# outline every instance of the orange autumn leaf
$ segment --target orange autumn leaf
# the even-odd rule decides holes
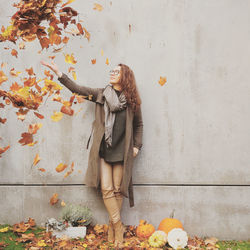
[[[91,60],[92,64],[96,64],[96,59],[93,59]]]
[[[79,32],[82,36],[84,33],[82,25],[79,23],[77,23],[77,27],[79,31]]]
[[[34,124],[30,124],[28,128],[28,132],[31,134],[36,134],[38,130],[39,129],[43,126],[42,125],[41,123],[36,123]]]
[[[76,0],[69,0],[60,7],[62,8],[67,5],[75,1]]]
[[[19,90],[23,87],[20,85],[19,86],[17,82],[15,82],[11,85],[10,90],[14,92]]]
[[[93,9],[95,10],[102,11],[103,10],[103,6],[97,3],[94,3],[94,5]]]
[[[10,71],[10,75],[14,77],[16,77],[22,72],[17,71],[16,72],[14,68],[13,67]]]
[[[62,105],[64,106],[62,106],[60,111],[63,113],[68,115],[71,116],[74,114],[74,110],[70,108],[72,107],[68,106]]]
[[[39,156],[39,154],[36,154],[35,159],[34,157],[33,165],[35,166],[41,159]]]
[[[50,44],[50,40],[46,37],[42,37],[41,39],[40,37],[40,43],[43,51],[44,48],[48,48]]]
[[[52,197],[50,199],[50,204],[53,205],[57,203],[58,201],[58,194],[56,193],[54,193]]]
[[[74,57],[73,53],[70,54],[72,55],[67,54],[65,55],[64,53],[65,58],[65,62],[71,64],[76,64],[77,62]]]
[[[56,122],[60,121],[62,119],[63,115],[63,113],[62,112],[58,112],[54,111],[54,115],[51,116],[51,119]]]
[[[47,171],[43,168],[38,168],[39,171],[43,172]]]
[[[65,36],[62,41],[64,44],[67,44],[69,40],[69,39],[70,38]]]
[[[109,65],[109,61],[108,58],[106,58],[106,62],[104,62],[108,65]]]
[[[88,40],[89,42],[90,38],[90,34],[86,29],[85,27],[82,27],[85,33],[84,38],[85,36]]]
[[[23,110],[25,109],[20,108],[18,111],[17,113],[16,111],[17,117],[18,115],[18,120],[24,121],[23,120],[25,119],[26,115],[29,111],[29,109]]]
[[[0,123],[4,123],[3,124],[8,120],[5,118],[1,118],[0,116]]]
[[[161,77],[160,75],[160,80],[158,82],[162,87],[166,82],[166,77]]]
[[[57,173],[58,172],[61,172],[65,170],[65,167],[66,169],[68,165],[66,164],[60,163],[56,168]]]
[[[33,67],[32,67],[28,69],[25,69],[27,73],[31,76],[31,75],[35,75],[34,70],[33,72]]]
[[[1,63],[1,68],[5,67],[7,64],[4,62]]]
[[[33,135],[29,133],[25,132],[21,134],[22,138],[18,141],[21,145],[22,143],[22,146],[29,144],[31,144],[33,141]]]
[[[0,157],[1,159],[1,154],[2,154],[10,148],[10,145],[7,146],[3,148],[0,147]]]
[[[61,204],[62,207],[66,206],[66,204],[62,199]]]
[[[74,162],[72,162],[72,163],[69,170],[65,173],[64,178],[68,177],[74,170]]]
[[[75,98],[75,95],[73,95],[70,97],[70,101],[69,101],[71,104],[71,106]]]
[[[8,78],[4,73],[3,71],[0,71],[0,85],[4,82],[8,80]]]
[[[49,56],[50,59],[53,60],[55,59],[55,56]]]
[[[76,69],[74,67],[70,67],[68,70],[69,73],[74,70]]]
[[[12,49],[11,54],[11,55],[16,57],[17,59],[18,52],[14,49]]]
[[[33,113],[40,119],[44,119],[44,116],[36,112]]]

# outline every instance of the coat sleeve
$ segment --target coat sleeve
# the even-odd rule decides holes
[[[143,129],[143,125],[142,116],[141,107],[139,107],[138,111],[135,112],[133,122],[133,135],[134,147],[136,147],[140,150],[142,146],[142,141]]]
[[[80,94],[78,95],[82,95],[86,98],[85,99],[95,102],[99,93],[104,89],[102,88],[92,88],[84,86],[81,86],[77,84],[72,80],[64,73],[63,73],[61,77],[58,77],[58,80],[73,93]]]

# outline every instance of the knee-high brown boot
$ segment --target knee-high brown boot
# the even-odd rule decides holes
[[[113,222],[112,224],[112,220],[109,216],[109,220],[108,235],[108,241],[110,242],[114,242],[115,238],[114,231]],[[120,196],[116,196],[117,204],[118,202],[119,211],[121,214],[121,210],[123,202],[123,197],[121,194]]]

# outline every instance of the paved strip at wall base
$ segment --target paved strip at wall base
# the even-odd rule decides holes
[[[249,240],[250,224],[249,216],[250,212],[249,196],[250,198],[250,186],[240,186],[152,186],[134,185],[135,206],[132,208],[129,207],[128,199],[125,199],[122,210],[122,220],[127,225],[138,225],[140,219],[144,219],[151,223],[157,228],[162,219],[169,216],[174,208],[175,210],[174,217],[182,221],[184,228],[190,236],[196,235],[200,237],[213,236],[223,240],[235,239],[236,240]],[[88,206],[93,211],[94,217],[94,223],[108,223],[108,215],[104,206],[101,195],[95,189],[84,186],[73,185],[63,186],[13,186],[1,185],[0,190],[1,208],[0,223],[8,223],[13,224],[24,220],[26,221],[30,217],[34,218],[38,225],[42,225],[47,219],[52,217],[60,219],[60,213],[61,209],[60,202],[53,206],[49,205],[50,198],[54,193],[58,193],[59,198],[67,203],[76,203]]]

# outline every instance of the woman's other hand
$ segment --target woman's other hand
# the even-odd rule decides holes
[[[133,156],[136,157],[139,151],[139,149],[135,147],[133,147]]]
[[[46,62],[42,60],[43,61],[40,61],[42,65],[46,66],[52,70],[58,77],[61,77],[62,76],[62,72],[60,71],[58,67],[54,62],[53,60],[51,63]]]

